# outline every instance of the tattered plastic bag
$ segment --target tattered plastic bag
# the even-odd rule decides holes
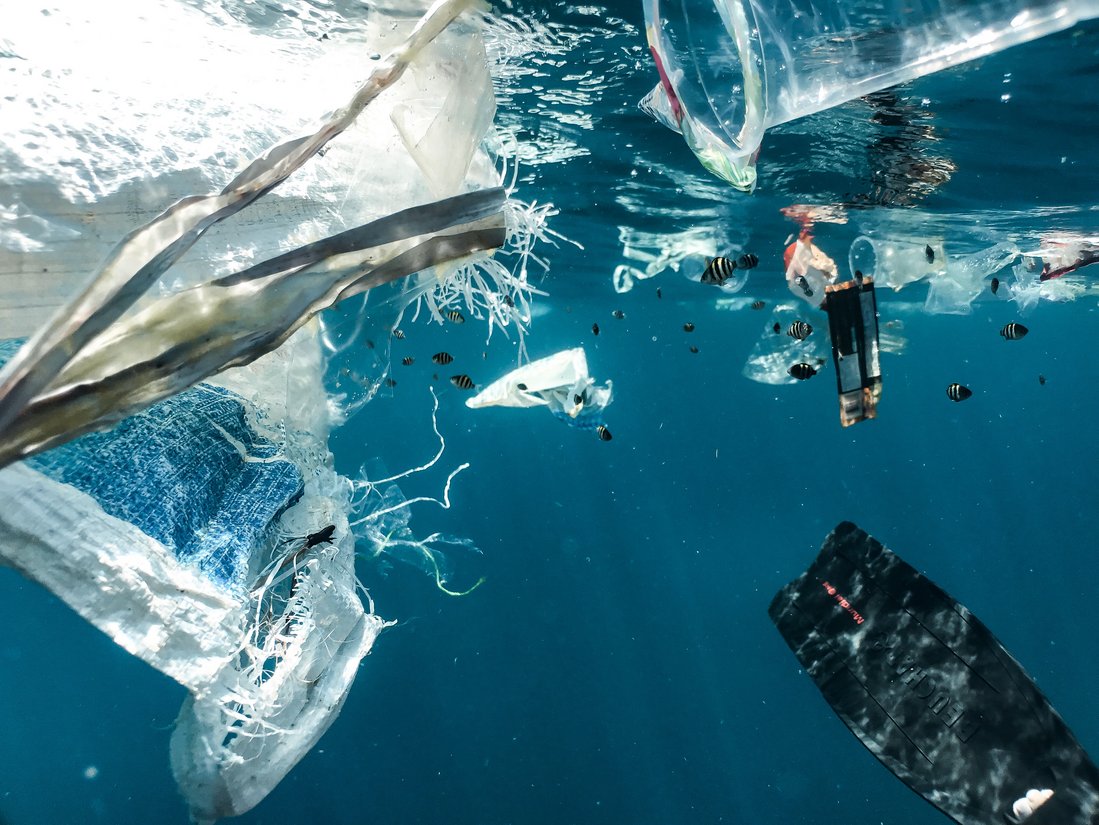
[[[510,372],[490,384],[466,402],[467,406],[474,409],[492,406],[527,408],[532,407],[547,407],[554,416],[565,423],[581,429],[597,430],[606,425],[601,414],[613,399],[613,384],[609,379],[604,386],[598,385],[590,375],[583,348],[573,348],[529,363]]]

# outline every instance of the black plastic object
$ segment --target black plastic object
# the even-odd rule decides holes
[[[833,709],[872,754],[916,793],[961,825],[1005,825],[1021,821],[1013,813],[1013,803],[1032,789],[1052,789],[1055,794],[1024,821],[1029,825],[1094,825],[1099,822],[1099,771],[1025,671],[976,617],[932,582],[855,525],[845,522],[837,526],[808,570],[777,593],[769,609],[772,620]]]
[[[834,362],[837,375],[841,422],[846,427],[863,420],[875,417],[882,384],[879,354],[879,341],[876,302],[872,278],[865,278],[860,281],[848,281],[826,287],[825,309],[828,315]]]

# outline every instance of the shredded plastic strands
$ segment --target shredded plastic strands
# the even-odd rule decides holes
[[[171,766],[196,823],[241,814],[261,801],[334,722],[360,663],[385,623],[364,606],[354,568],[356,539],[369,538],[384,557],[416,562],[449,594],[453,552],[476,553],[469,541],[436,534],[417,540],[408,529],[409,506],[423,500],[449,507],[450,485],[465,463],[448,476],[441,499],[403,497],[393,479],[352,484],[332,471],[328,429],[376,391],[376,380],[347,367],[380,326],[388,333],[411,301],[440,289],[435,309],[464,298],[497,325],[529,323],[533,243],[555,237],[545,225],[553,207],[508,205],[502,177],[482,145],[495,106],[475,25],[463,20],[443,33],[468,0],[441,0],[417,24],[390,28],[380,11],[364,34],[324,8],[271,17],[253,4],[233,2],[179,6],[149,0],[150,38],[170,20],[182,42],[218,43],[217,70],[206,76],[182,48],[168,47],[146,82],[115,96],[143,114],[130,135],[114,128],[92,90],[52,110],[49,133],[38,133],[32,119],[16,123],[17,138],[1,145],[0,212],[17,217],[0,238],[0,338],[14,339],[25,317],[54,317],[27,341],[0,344],[0,492],[0,558],[44,585],[125,648],[189,689],[171,741]],[[28,66],[15,96],[23,105],[50,84],[50,55]],[[329,397],[322,380],[327,369],[349,369],[347,396]],[[66,6],[56,17],[76,39],[88,13]],[[319,111],[351,98],[349,103],[303,138],[286,139],[314,123]],[[22,60],[51,41],[36,17]],[[229,69],[229,56],[283,82],[272,84]],[[96,225],[97,238],[65,230],[71,214]],[[84,279],[105,256],[108,262],[74,300],[72,281]],[[517,264],[509,268],[490,254],[506,241]],[[317,44],[329,32],[349,41],[332,53]],[[65,150],[82,159],[49,179]],[[64,277],[27,278],[60,262]],[[96,59],[75,43],[73,66]],[[464,125],[440,136],[443,122],[455,117]],[[211,190],[163,210],[170,198]],[[111,252],[101,241],[130,232]],[[375,47],[389,56],[364,63]],[[368,74],[357,90],[345,79]]]

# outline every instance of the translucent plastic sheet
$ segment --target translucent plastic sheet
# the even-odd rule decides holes
[[[0,361],[0,428],[4,463],[29,455],[1,470],[0,558],[38,580],[127,649],[179,681],[190,691],[172,738],[171,766],[196,822],[242,813],[262,800],[335,720],[362,658],[385,623],[363,606],[355,573],[351,513],[369,519],[377,502],[355,499],[356,486],[333,472],[326,442],[335,404],[324,387],[329,339],[312,316],[340,300],[356,301],[360,311],[342,344],[345,354],[368,352],[362,331],[377,322],[387,331],[413,300],[429,296],[437,310],[456,295],[500,306],[493,320],[503,327],[529,308],[525,263],[547,212],[508,204],[499,169],[482,147],[494,106],[475,18],[443,31],[468,2],[441,0],[417,26],[415,15],[350,27],[337,10],[310,7],[300,15],[254,16],[248,3],[181,3],[153,0],[120,39],[115,20],[97,17],[76,2],[8,16],[0,56],[14,102],[0,126],[0,206],[7,217],[0,240]],[[484,253],[507,242],[516,271]]]
[[[1063,2],[1024,0],[972,2],[965,0],[927,0],[858,4],[813,0],[787,0],[778,4],[757,0],[644,0],[647,34],[660,82],[644,106],[662,122],[680,132],[705,168],[746,192],[754,186],[756,157],[765,129],[1074,25],[1077,21],[1099,15],[1099,4],[1093,0]]]

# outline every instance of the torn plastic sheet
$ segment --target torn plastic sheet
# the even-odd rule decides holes
[[[584,429],[593,429],[603,423],[602,412],[613,401],[613,384],[609,379],[604,386],[597,385],[589,372],[584,348],[574,348],[531,362],[512,371],[488,385],[475,396],[466,401],[467,406],[474,409],[495,406],[526,408],[545,406],[557,417],[569,424]]]
[[[97,279],[20,352],[8,343],[0,427],[12,456],[55,447],[1,469],[0,557],[44,585],[125,648],[189,688],[172,740],[171,768],[197,822],[243,813],[263,799],[332,723],[383,621],[363,608],[354,571],[354,539],[348,525],[353,486],[333,472],[327,446],[330,400],[322,381],[325,366],[313,313],[367,289],[397,314],[414,297],[519,230],[506,224],[498,173],[480,148],[480,136],[454,142],[477,147],[458,195],[433,204],[431,187],[397,137],[372,135],[393,129],[385,107],[413,100],[409,88],[396,84],[403,68],[468,2],[438,3],[389,56],[369,64],[375,70],[346,107],[305,138],[289,140],[279,131],[279,93],[256,110],[222,93],[237,77],[213,73],[215,107],[207,111],[202,87],[182,102],[168,95],[139,118],[141,128],[158,126],[182,111],[194,123],[180,143],[147,149],[133,134],[116,138],[100,97],[83,101],[87,112],[59,95],[34,91],[82,75],[30,60],[13,92],[19,101],[42,99],[65,113],[44,135],[28,133],[1,148],[0,200],[15,192],[21,221],[21,253],[9,232],[0,239],[1,328],[31,309],[57,310],[69,292],[64,281],[30,274],[59,262],[90,272],[103,251],[87,231],[74,237],[53,214],[85,214],[100,234],[144,223],[115,248]],[[32,153],[8,159],[57,135],[60,144],[85,142],[81,167],[58,183]],[[271,49],[280,57],[278,93],[294,88],[317,40],[295,53],[280,50],[275,39],[248,53],[244,65]],[[175,22],[225,11],[218,6],[150,2],[145,13]],[[205,154],[242,110],[257,112],[255,131],[212,156]],[[83,7],[78,4],[49,17],[43,26],[63,20],[78,49]],[[212,188],[216,194],[185,199],[150,222],[149,204]],[[237,175],[219,175],[243,153],[278,144]],[[458,74],[424,67],[422,89],[439,89]],[[348,50],[359,68],[369,51],[360,42]],[[369,130],[355,116],[372,100]],[[113,430],[65,439],[119,421]],[[192,78],[172,64],[173,77]]]

